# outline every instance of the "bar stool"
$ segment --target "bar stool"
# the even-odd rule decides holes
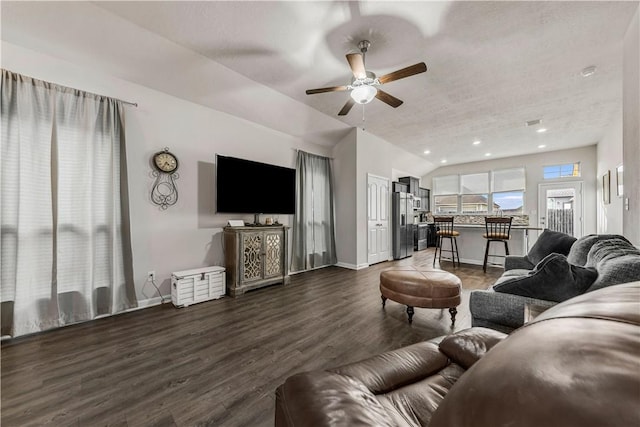
[[[487,241],[484,259],[483,270],[485,273],[486,271],[489,256],[494,257],[504,257],[509,255],[508,241],[510,238],[510,230],[513,217],[485,217],[485,229],[486,233],[482,235]],[[493,242],[500,242],[504,243],[506,255],[490,255],[489,252],[490,244]]]
[[[434,256],[433,266],[435,267],[436,257],[440,263],[442,250],[442,240],[445,238],[449,239],[451,243],[451,250],[445,250],[445,252],[451,252],[452,260],[455,268],[456,261],[456,257],[458,261],[458,266],[460,266],[459,256],[456,238],[459,236],[459,232],[453,230],[454,218],[453,216],[447,217],[439,216],[441,217],[434,217],[434,220],[436,228],[436,237],[437,235],[436,250]],[[440,248],[439,254],[438,252],[438,248]]]

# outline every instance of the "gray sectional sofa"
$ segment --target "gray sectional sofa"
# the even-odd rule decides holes
[[[473,291],[470,296],[470,308],[472,316],[472,326],[488,327],[498,331],[508,333],[525,324],[525,306],[540,311],[581,294],[612,285],[640,280],[640,251],[621,235],[590,235],[577,239],[562,233],[545,230],[526,256],[508,256],[505,262],[505,271],[492,287],[484,291]]]

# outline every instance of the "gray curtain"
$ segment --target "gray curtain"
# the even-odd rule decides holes
[[[0,211],[1,232],[0,267],[2,314],[2,335],[18,336],[122,311],[137,305],[133,281],[126,183],[126,169],[122,107],[118,101],[45,82],[3,70],[0,90],[2,126],[1,136]]]
[[[296,210],[293,227],[293,251],[291,271],[300,271],[335,264],[337,260],[335,245],[334,198],[331,168],[331,163],[329,158],[298,151],[296,169]]]

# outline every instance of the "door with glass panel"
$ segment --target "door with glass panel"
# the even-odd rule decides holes
[[[539,184],[538,201],[539,208],[538,221],[540,227],[568,234],[578,238],[583,235],[583,207],[582,194],[583,182],[574,181],[572,182],[545,184]]]

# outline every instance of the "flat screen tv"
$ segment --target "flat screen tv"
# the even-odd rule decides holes
[[[277,166],[228,156],[216,155],[216,213],[270,214],[295,214],[295,169]]]

